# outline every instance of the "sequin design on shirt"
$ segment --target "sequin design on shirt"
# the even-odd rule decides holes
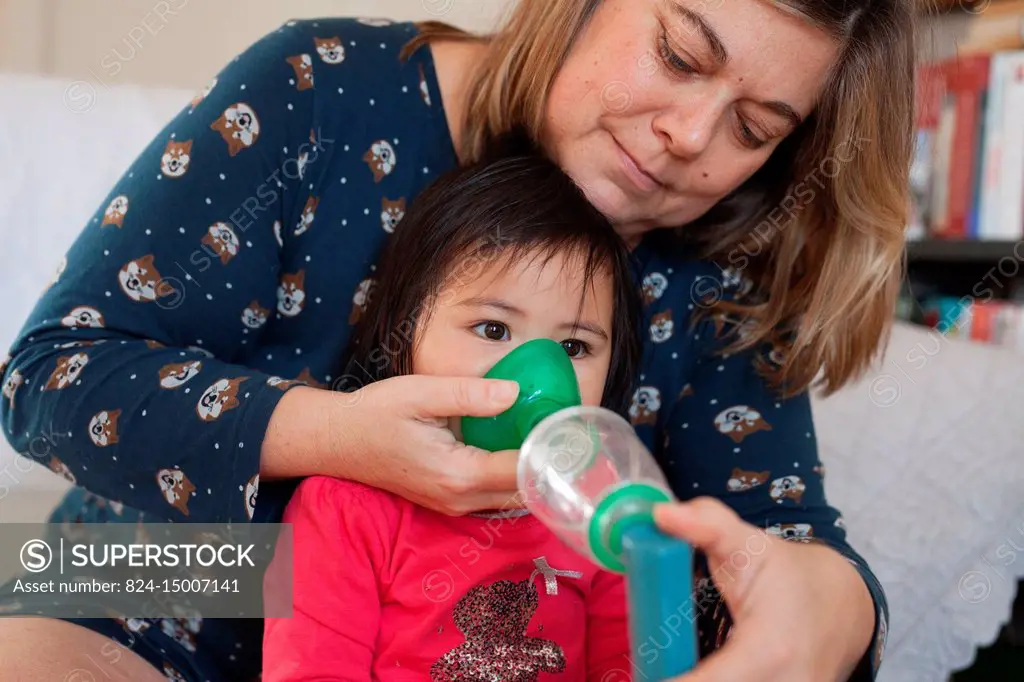
[[[566,662],[563,650],[553,641],[527,636],[526,631],[530,621],[538,606],[538,593],[532,578],[517,582],[503,580],[487,585],[474,586],[454,607],[454,621],[467,640],[442,656],[431,668],[431,682],[491,682],[496,679],[505,682],[536,682],[541,672],[558,673],[565,671]]]

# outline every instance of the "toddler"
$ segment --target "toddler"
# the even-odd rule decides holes
[[[575,554],[538,520],[519,508],[454,517],[438,513],[381,490],[327,476],[303,479],[285,510],[283,522],[293,524],[293,618],[266,619],[263,680],[409,680],[503,682],[628,680],[630,671],[624,581]],[[527,146],[441,177],[418,197],[390,241],[368,304],[350,345],[346,373],[369,382],[406,374],[482,376],[501,358],[526,340],[547,338],[559,341],[574,364],[584,405],[601,404],[624,415],[641,353],[637,325],[640,305],[627,250],[611,226],[558,167]],[[280,554],[267,575],[282,570]],[[449,426],[458,438],[458,419]]]

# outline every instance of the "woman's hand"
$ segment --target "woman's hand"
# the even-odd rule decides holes
[[[729,507],[711,498],[701,498],[688,503],[658,505],[655,510],[655,522],[666,532],[687,541],[706,553],[712,578],[730,610],[734,623],[726,643],[675,682],[776,682],[829,682],[847,680],[868,648],[874,630],[874,608],[870,594],[856,569],[839,553],[824,545],[784,541],[742,521]]]
[[[519,393],[516,382],[475,378],[456,378],[410,375],[372,383],[349,394],[297,386],[283,396],[272,417],[262,451],[261,476],[267,479],[322,474],[353,480],[391,492],[423,506],[452,516],[485,509],[505,509],[523,506],[516,487],[517,451],[491,453],[460,443],[448,427],[448,418],[466,416],[495,416],[512,405]]]

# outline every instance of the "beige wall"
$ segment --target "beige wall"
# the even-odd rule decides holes
[[[510,0],[0,0],[0,70],[49,74],[63,78],[91,80],[108,85],[129,83],[196,88],[205,83],[219,68],[252,42],[288,19],[327,16],[385,17],[399,20],[437,18],[474,30],[488,30],[510,4]]]

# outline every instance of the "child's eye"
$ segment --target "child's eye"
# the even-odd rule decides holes
[[[488,321],[479,324],[474,327],[478,334],[488,339],[498,341],[504,341],[509,340],[510,336],[508,328],[504,323],[493,321]]]
[[[562,346],[566,351],[570,358],[577,359],[584,357],[589,353],[590,349],[587,343],[574,339],[570,339],[562,342]]]

